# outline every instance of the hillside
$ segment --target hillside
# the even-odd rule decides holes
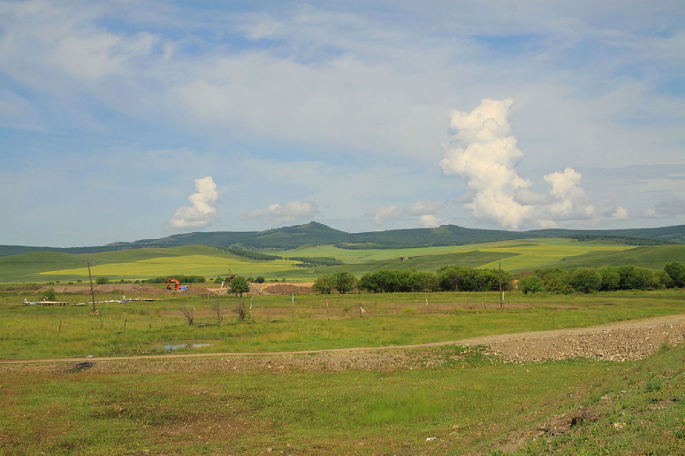
[[[33,247],[10,245],[0,245],[0,256],[13,255],[35,251],[46,251],[79,254],[143,248],[166,248],[193,245],[202,245],[222,249],[234,245],[252,249],[294,249],[308,245],[333,245],[346,249],[387,249],[458,245],[533,238],[574,238],[585,241],[595,240],[630,245],[669,243],[685,243],[685,225],[667,227],[612,230],[577,230],[553,229],[522,231],[491,230],[467,228],[454,225],[444,225],[437,228],[424,228],[352,233],[337,230],[316,222],[255,232],[198,232],[179,234],[157,239],[145,239],[132,242],[117,242],[101,246],[61,248],[47,247]]]
[[[666,263],[674,261],[685,262],[685,245],[666,245],[662,246],[638,247],[625,250],[615,251],[606,251],[590,252],[577,256],[564,258],[554,265],[563,269],[572,269],[578,267],[594,267],[596,268],[608,266],[632,265],[654,269],[661,269]]]

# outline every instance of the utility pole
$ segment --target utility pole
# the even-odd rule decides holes
[[[87,263],[89,275],[90,286],[92,299],[92,312],[96,312],[95,302],[94,291],[92,281],[91,271],[90,267],[90,263],[88,260]]]
[[[502,283],[502,279],[501,260],[499,263],[499,284],[500,304],[500,309],[504,308],[503,307],[503,298]]]

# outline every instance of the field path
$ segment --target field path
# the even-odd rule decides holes
[[[600,360],[623,361],[643,358],[655,352],[665,345],[673,346],[681,344],[685,339],[685,314],[680,314],[637,320],[625,321],[597,326],[485,336],[458,340],[429,343],[372,347],[362,347],[276,352],[248,352],[190,353],[104,357],[35,359],[19,360],[0,360],[0,364],[27,364],[122,361],[137,360],[167,360],[197,358],[252,358],[275,359],[286,357],[292,358],[298,355],[334,355],[340,359],[340,355],[356,361],[359,354],[379,352],[404,351],[423,348],[446,346],[472,346],[483,345],[488,347],[490,353],[506,361],[534,361],[557,360],[571,358],[591,358]]]

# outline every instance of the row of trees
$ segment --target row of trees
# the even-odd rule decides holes
[[[357,282],[356,277],[347,272],[343,272],[321,276],[316,281],[313,286],[314,291],[321,293],[331,293],[334,289],[341,293],[348,293],[356,288],[373,292],[418,292],[441,291],[490,291],[499,290],[501,276],[502,289],[507,290],[511,289],[512,277],[508,272],[488,269],[477,269],[462,267],[443,267],[435,273],[407,270],[387,270],[364,274]]]
[[[544,291],[554,293],[588,292],[634,289],[642,289],[642,290],[685,286],[685,266],[677,261],[666,264],[663,270],[655,271],[645,268],[628,265],[615,267],[607,267],[598,269],[590,268],[580,268],[568,271],[563,271],[559,269],[538,269],[533,274],[521,278],[518,285],[519,289],[526,294]]]
[[[442,291],[493,291],[513,289],[514,277],[509,272],[492,269],[477,269],[465,267],[443,267],[435,273],[406,270],[389,270],[367,273],[357,280],[355,276],[347,272],[342,272],[320,276],[313,286],[315,292],[326,294],[336,290],[340,293],[347,293],[356,289],[374,292],[419,292]],[[518,281],[518,287],[524,294],[544,291],[552,293],[561,293],[605,291],[631,289],[652,289],[676,287],[685,287],[685,266],[678,262],[669,262],[663,269],[658,271],[629,265],[596,269],[592,268],[582,268],[566,271],[559,269],[540,269]]]

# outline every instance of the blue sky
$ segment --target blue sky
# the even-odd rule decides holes
[[[681,1],[537,2],[453,1],[415,2],[137,2],[124,0],[111,2],[48,1],[0,2],[0,206],[0,244],[71,246],[134,240],[196,230],[255,230],[316,220],[347,232],[450,224],[472,227],[526,229],[543,227],[594,228],[651,227],[685,223],[685,5]]]

